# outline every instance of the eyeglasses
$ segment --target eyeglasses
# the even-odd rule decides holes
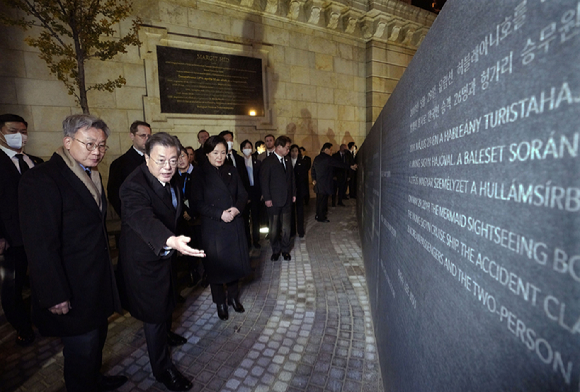
[[[154,162],[161,167],[165,167],[168,162],[170,166],[171,167],[176,167],[177,163],[177,159],[172,159],[168,160],[164,159],[156,160],[149,156],[150,159]]]
[[[105,145],[98,145],[92,142],[86,143],[80,140],[73,137],[72,139],[77,141],[80,143],[84,144],[87,150],[91,152],[98,148],[99,150],[99,152],[104,153],[109,149],[109,146]]]

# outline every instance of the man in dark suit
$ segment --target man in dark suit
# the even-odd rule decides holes
[[[342,162],[347,164],[349,166],[346,168],[338,167],[334,169],[334,174],[335,178],[332,196],[332,206],[334,207],[336,204],[340,206],[345,206],[343,200],[347,198],[346,195],[347,184],[350,167],[354,162],[352,162],[352,158],[347,148],[346,144],[341,144],[338,152],[333,155],[333,157]],[[338,193],[338,203],[336,203],[336,197]]]
[[[151,136],[145,146],[145,162],[129,175],[121,187],[120,191],[123,213],[122,222],[119,267],[124,285],[125,305],[133,317],[143,321],[149,357],[153,375],[170,390],[189,390],[193,384],[179,372],[171,360],[168,344],[168,336],[172,312],[175,306],[175,300],[172,287],[171,262],[177,251],[185,255],[203,257],[204,253],[188,246],[189,237],[175,235],[178,221],[181,214],[181,193],[177,188],[174,176],[180,151],[179,141],[174,137],[162,132]]]
[[[22,176],[19,187],[19,209],[23,240],[29,262],[31,283],[33,321],[43,336],[60,336],[63,343],[64,375],[67,392],[99,391],[116,389],[127,380],[124,376],[106,377],[100,374],[102,351],[107,334],[108,318],[114,311],[121,313],[121,308],[109,252],[108,237],[105,225],[107,202],[103,189],[100,175],[96,168],[107,150],[106,140],[110,132],[107,126],[102,120],[90,115],[71,115],[63,121],[63,146],[54,153],[50,160],[28,171]]]
[[[300,147],[300,153],[303,157],[304,163],[310,169],[312,166],[312,159],[307,155],[306,154],[306,150],[304,147]],[[307,176],[306,181],[307,191],[304,195],[304,206],[308,206],[310,198],[309,184],[311,184]]]
[[[143,121],[134,121],[131,125],[129,135],[133,144],[129,150],[111,163],[107,188],[108,197],[110,202],[117,214],[121,217],[121,202],[119,196],[119,190],[123,182],[133,170],[145,161],[144,154],[146,142],[151,135],[151,128],[149,124]]]
[[[328,204],[328,196],[332,194],[333,190],[333,169],[336,168],[349,169],[356,170],[357,166],[355,165],[350,166],[346,163],[342,162],[338,159],[332,156],[332,143],[325,143],[322,147],[320,154],[314,159],[311,174],[317,197],[316,202],[316,220],[319,222],[330,222],[327,218]]]
[[[228,148],[226,155],[225,165],[231,165],[235,167],[247,192],[249,188],[249,179],[247,170],[246,170],[244,158],[239,155],[233,148],[233,134],[230,130],[225,130],[220,132],[219,136],[223,137],[226,141]]]
[[[356,174],[351,172],[350,174],[350,178],[348,186],[349,190],[348,194],[349,198],[353,199],[357,199],[356,198],[357,185]],[[352,164],[356,163],[356,157],[357,147],[354,142],[350,142],[348,143],[348,147],[352,160]]]
[[[292,145],[290,151],[290,159],[295,176],[296,190],[296,199],[292,213],[291,236],[295,236],[297,231],[300,238],[303,238],[305,234],[304,221],[304,204],[305,196],[309,191],[309,186],[308,173],[310,169],[310,161],[305,159],[301,154],[298,145]]]
[[[249,204],[243,211],[243,215],[246,226],[246,234],[249,248],[252,243],[256,249],[260,249],[261,245],[259,244],[260,236],[260,221],[261,199],[262,193],[260,183],[260,171],[262,162],[258,159],[257,155],[252,153],[253,148],[252,144],[249,140],[245,140],[240,144],[240,148],[243,154],[243,159],[248,177],[249,185],[247,189]],[[251,221],[251,237],[250,234],[250,219]]]
[[[27,346],[35,340],[29,313],[22,296],[22,291],[28,268],[28,263],[22,239],[18,214],[18,185],[22,175],[31,168],[43,162],[40,158],[25,154],[23,150],[28,136],[27,128],[28,124],[22,117],[11,114],[2,114],[0,118],[0,240],[0,255],[5,255],[1,266],[3,271],[1,285],[2,289],[1,294],[2,307],[7,320],[17,330],[16,343],[22,346]]]
[[[291,163],[287,156],[288,154],[291,142],[290,138],[286,136],[279,136],[274,143],[274,152],[263,161],[260,176],[262,192],[269,218],[269,231],[270,241],[273,253],[271,257],[271,261],[278,261],[281,251],[285,260],[291,260],[290,252],[291,248],[290,240],[291,220],[291,213],[292,203],[296,201],[296,191],[294,175]],[[280,237],[280,230],[282,234]]]
[[[200,144],[200,147],[196,150],[195,151],[195,161],[194,165],[200,166],[208,159],[203,151],[203,147],[205,143],[205,142],[209,137],[209,133],[205,130],[201,129],[198,133],[197,137]]]
[[[275,137],[271,134],[267,134],[264,139],[265,143],[265,151],[259,154],[258,159],[261,161],[273,154],[274,154],[275,146]]]

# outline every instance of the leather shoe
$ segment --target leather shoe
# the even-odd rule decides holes
[[[291,258],[290,254],[285,252],[284,254],[283,252],[283,256],[284,260],[288,261],[292,259]]]
[[[272,253],[271,260],[272,261],[278,261],[279,257],[280,257],[280,253],[274,253],[273,255]]]
[[[98,391],[110,391],[115,390],[127,382],[128,378],[125,376],[120,375],[114,376],[109,376],[99,375],[97,382],[97,387]]]
[[[174,368],[170,368],[163,372],[157,380],[165,385],[166,388],[172,391],[186,391],[192,388],[193,384],[181,374],[178,370]]]
[[[261,245],[257,242],[256,242],[253,244],[254,248],[259,249],[261,249]]]
[[[229,316],[228,312],[228,308],[226,304],[224,303],[220,304],[216,304],[217,308],[218,317],[222,320],[228,320]]]
[[[20,346],[24,347],[28,346],[33,343],[35,339],[35,335],[32,329],[30,330],[19,330],[16,337],[16,343]]]
[[[238,299],[229,299],[228,302],[228,304],[232,306],[235,312],[240,313],[244,313],[245,311],[244,307]]]
[[[173,347],[179,346],[185,344],[187,341],[187,339],[171,331],[167,331],[167,342],[168,346]]]

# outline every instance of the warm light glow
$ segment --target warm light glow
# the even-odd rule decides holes
[[[259,231],[261,232],[259,233],[267,233],[269,232],[269,228],[267,227],[261,227]]]
[[[249,115],[252,116],[256,116],[256,111],[254,110],[250,110]]]

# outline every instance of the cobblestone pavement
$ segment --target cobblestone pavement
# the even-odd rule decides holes
[[[189,339],[185,345],[172,349],[172,357],[178,368],[194,381],[193,391],[323,391],[374,392],[383,390],[374,335],[353,200],[346,200],[347,207],[330,208],[328,224],[314,221],[314,199],[307,210],[306,237],[295,239],[291,261],[270,262],[271,250],[263,239],[261,251],[254,250],[252,256],[254,275],[243,283],[241,299],[247,312],[238,315],[231,308],[229,321],[219,321],[209,288],[196,287],[181,292],[188,299],[174,311],[174,331]],[[14,343],[15,334],[2,315],[0,327],[0,391],[64,391],[62,347],[58,338],[38,338],[33,346],[22,349]],[[104,372],[108,374],[124,374],[130,379],[119,391],[165,391],[164,386],[156,381],[151,374],[141,322],[127,314],[112,318],[104,351]]]

